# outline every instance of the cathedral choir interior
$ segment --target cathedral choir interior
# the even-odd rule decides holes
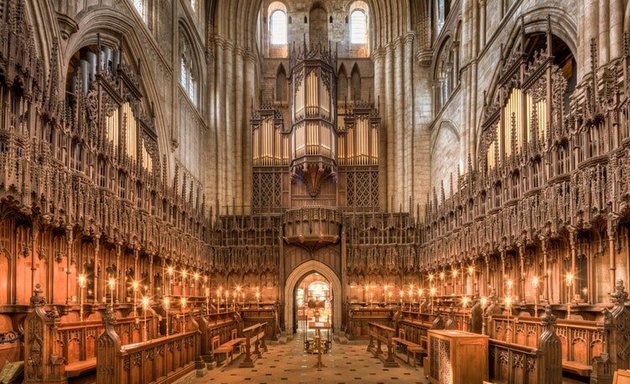
[[[630,0],[0,0],[0,383],[91,384],[199,383],[455,384],[630,384]]]

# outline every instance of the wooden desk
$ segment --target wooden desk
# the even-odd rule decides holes
[[[456,330],[428,330],[429,358],[429,381],[433,384],[463,384],[480,383],[488,380],[488,336]]]

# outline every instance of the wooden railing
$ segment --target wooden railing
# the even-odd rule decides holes
[[[64,322],[62,318],[58,328],[56,343],[61,347],[61,354],[65,360],[65,364],[69,365],[92,359],[96,357],[96,341],[99,335],[103,332],[104,328],[103,324],[101,320],[92,320],[80,322]],[[121,338],[121,345],[130,344],[142,341],[144,322],[143,317],[134,318],[129,316],[128,318],[117,319],[115,329],[117,333]],[[152,338],[155,334],[152,317],[147,317],[146,321],[148,338]]]
[[[239,367],[253,367],[254,360],[262,356],[262,352],[267,350],[265,342],[265,330],[268,324],[264,323],[259,323],[246,328],[242,332],[245,339],[245,356]]]
[[[563,366],[565,370],[583,376],[590,376],[592,369],[592,362],[594,358],[600,356],[605,351],[604,346],[607,330],[604,324],[593,321],[579,320],[558,320],[557,327],[557,333],[561,341]],[[493,339],[524,346],[535,347],[543,329],[539,318],[529,318],[509,317],[498,315],[492,316],[488,323],[488,334]]]
[[[347,322],[347,327],[346,332],[349,339],[365,339],[369,337],[369,323],[376,323],[388,326],[392,326],[392,317],[397,308],[382,308],[360,307],[352,307],[348,309]]]
[[[276,340],[280,332],[277,311],[275,308],[262,308],[260,309],[250,308],[241,310],[241,315],[245,328],[258,323],[266,323],[265,336],[268,340]]]
[[[187,331],[138,343],[123,346],[119,337],[115,330],[115,319],[109,307],[103,318],[105,329],[98,339],[97,352],[98,369],[96,383],[101,384],[117,383],[122,384],[139,384],[155,382],[168,383],[175,381],[194,369],[200,350],[200,333],[193,320],[191,324],[191,329]]]
[[[400,365],[395,361],[393,337],[397,334],[394,328],[388,327],[381,324],[369,322],[368,324],[369,336],[369,343],[367,349],[368,352],[372,352],[374,356],[380,358],[383,362],[385,367],[397,367]],[[387,355],[383,358],[382,344],[385,344],[387,348]],[[376,340],[376,346],[374,343]]]
[[[238,329],[240,325],[235,318],[235,312],[228,312],[226,313],[213,314],[202,316],[196,318],[199,328],[201,334],[200,338],[201,346],[201,353],[202,357],[206,363],[211,363],[214,361],[211,349],[211,343],[213,338],[218,336],[220,344],[222,344],[231,339],[233,331]]]
[[[536,348],[503,342],[498,340],[489,339],[489,353],[490,359],[489,364],[490,378],[493,382],[502,383],[515,383],[532,384],[537,382],[539,364],[537,362],[542,353]]]

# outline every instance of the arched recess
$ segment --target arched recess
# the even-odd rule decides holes
[[[333,300],[333,331],[335,332],[339,330],[341,326],[342,316],[342,287],[340,279],[334,271],[325,264],[314,260],[308,260],[295,268],[286,279],[284,294],[285,302],[284,309],[285,329],[288,333],[292,333],[294,325],[293,314],[295,310],[295,303],[294,296],[296,288],[305,276],[311,273],[316,272],[320,274],[326,278],[330,284],[332,290]]]
[[[114,46],[121,45],[126,56],[132,62],[135,69],[143,74],[140,79],[140,85],[145,102],[147,106],[152,105],[152,111],[154,115],[158,146],[158,153],[163,154],[170,153],[171,143],[171,134],[169,130],[170,123],[166,123],[170,115],[166,112],[168,106],[160,102],[162,93],[159,81],[163,77],[155,73],[151,64],[155,60],[147,58],[150,50],[143,46],[146,39],[140,35],[146,32],[129,16],[119,13],[114,14],[108,9],[99,9],[85,13],[85,17],[78,20],[78,32],[71,35],[64,50],[64,56],[69,57],[86,45],[95,46],[99,43],[99,34],[101,44],[108,44]],[[169,175],[173,173],[171,168],[175,165],[170,156],[161,156],[160,162],[166,169]],[[64,74],[68,72],[69,60],[65,60],[62,64],[61,77],[61,90],[66,87]],[[166,61],[159,58],[160,64],[155,66],[167,68],[170,64]],[[202,73],[205,66],[201,66]],[[156,45],[151,49],[157,49]]]
[[[320,44],[324,47],[328,47],[328,19],[326,10],[318,3],[314,4],[309,13],[309,40],[312,46]]]
[[[358,66],[355,62],[351,74],[351,84],[352,100],[357,101],[361,100],[361,77]]]
[[[282,63],[281,63],[278,68],[276,75],[276,102],[287,102],[287,77],[286,72]]]
[[[342,63],[338,71],[337,82],[337,102],[346,102],[348,98],[348,78],[345,67]]]

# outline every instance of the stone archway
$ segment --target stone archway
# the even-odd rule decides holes
[[[285,304],[284,309],[284,315],[286,326],[286,331],[292,333],[293,331],[294,323],[295,300],[294,295],[297,285],[301,282],[302,278],[311,273],[317,272],[327,279],[331,287],[333,299],[333,331],[336,332],[341,329],[342,313],[342,287],[340,279],[337,275],[330,267],[323,263],[313,260],[309,260],[296,267],[289,275],[286,280],[284,291]]]

